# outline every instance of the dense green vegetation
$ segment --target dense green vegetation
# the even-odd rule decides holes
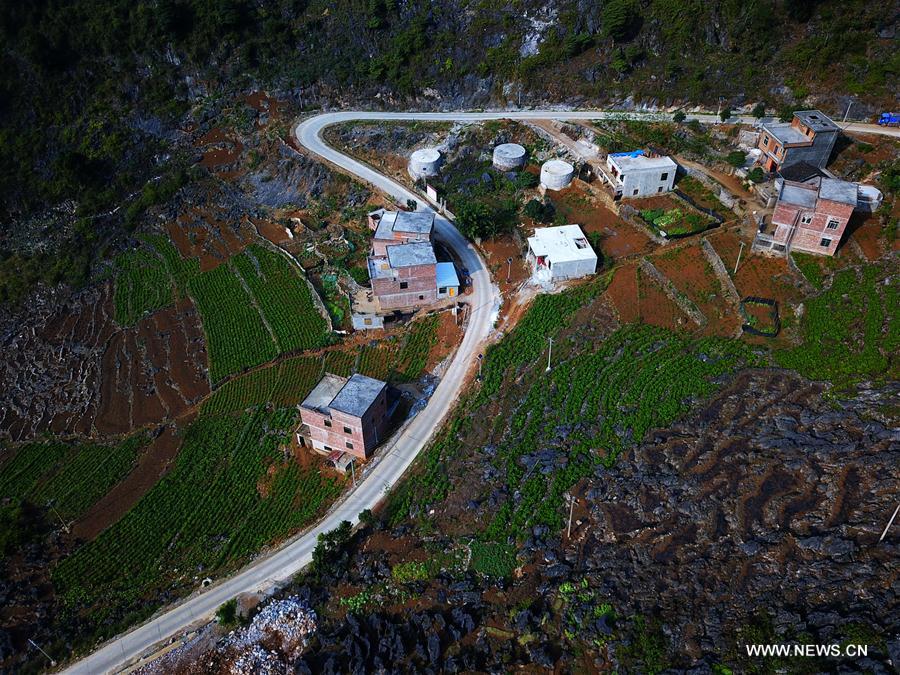
[[[141,448],[149,441],[145,435],[138,434],[117,444],[68,443],[61,441],[35,442],[24,445],[13,451],[13,455],[0,472],[0,500],[9,500],[14,503],[29,502],[41,508],[53,508],[56,517],[69,521],[79,516],[104,495],[131,470]]]
[[[314,304],[311,292],[299,270],[282,256],[260,246],[250,246],[248,250],[233,258],[230,264],[224,264],[189,279],[189,290],[199,309],[207,338],[210,366],[210,380],[215,383],[230,375],[271,360],[280,353],[323,346],[327,341],[326,324]]]
[[[895,277],[887,276],[883,268],[869,265],[860,270],[850,269],[836,272],[829,289],[806,303],[801,323],[801,343],[796,347],[776,352],[776,359],[782,366],[794,369],[810,379],[830,381],[842,387],[863,379],[897,378],[896,354],[900,345],[900,302]]]
[[[708,217],[696,212],[690,211],[685,208],[676,207],[669,209],[645,209],[639,212],[642,219],[655,230],[664,236],[672,236],[692,234],[702,232],[709,228],[711,222]]]
[[[219,575],[268,543],[305,525],[340,492],[343,481],[285,460],[280,448],[296,418],[296,408],[284,408],[267,411],[260,408],[236,415],[203,415],[188,429],[174,467],[123,518],[60,563],[53,571],[53,580],[70,616],[78,616],[83,636],[109,636],[153,612],[171,589],[193,589],[203,577]]]

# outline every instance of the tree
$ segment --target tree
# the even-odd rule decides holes
[[[766,113],[766,107],[765,102],[761,101],[753,108],[752,113],[753,116],[758,119],[765,117]]]
[[[552,221],[555,212],[555,208],[550,200],[541,201],[537,199],[531,199],[526,205],[524,209],[525,215],[535,221],[544,223]]]
[[[790,122],[793,117],[793,107],[786,105],[779,107],[778,117],[781,122]]]
[[[719,115],[722,122],[725,122],[731,117],[732,113],[731,108],[727,107],[722,109]]]
[[[765,178],[763,171],[760,167],[756,167],[748,173],[748,179],[755,183],[762,183]]]
[[[737,150],[729,153],[726,160],[730,165],[736,168],[743,166],[746,156],[744,152],[739,150]]]
[[[493,228],[492,218],[493,214],[488,206],[484,201],[476,200],[463,202],[458,209],[456,223],[461,233],[469,239],[481,238],[489,235]]]
[[[673,116],[673,121],[679,124],[685,121],[687,115],[682,111],[678,109]]]
[[[604,5],[600,15],[604,32],[616,42],[624,42],[634,37],[640,28],[640,17],[634,0],[608,0]]]

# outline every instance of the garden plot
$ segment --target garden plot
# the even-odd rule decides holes
[[[617,269],[608,289],[608,294],[614,305],[621,321],[625,323],[643,323],[666,328],[693,327],[694,325],[675,303],[665,293],[656,280],[650,277],[635,264],[628,264]]]
[[[599,241],[600,249],[597,253],[613,259],[617,259],[647,253],[657,247],[648,236],[633,226],[625,222],[618,215],[599,200],[586,194],[578,185],[559,192],[552,201],[567,223],[578,223],[585,233],[590,236],[593,242]]]
[[[741,239],[732,231],[722,231],[711,234],[708,239],[722,260],[733,280],[740,296],[753,296],[776,299],[782,309],[795,304],[801,300],[801,293],[795,275],[784,258],[750,253],[750,242],[745,242],[740,264],[736,275],[733,274],[738,257]]]
[[[704,232],[717,223],[712,217],[697,210],[683,200],[667,195],[660,195],[651,197],[633,200],[629,200],[629,205],[637,210],[641,218],[649,227],[665,237],[676,238]]]
[[[708,322],[704,332],[725,336],[734,335],[740,323],[734,308],[722,288],[721,283],[700,248],[699,242],[688,245],[670,249],[651,258],[652,263],[671,281],[678,291],[688,297],[705,316]]]

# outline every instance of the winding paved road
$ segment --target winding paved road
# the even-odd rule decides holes
[[[479,254],[448,220],[438,215],[435,230],[436,237],[451,247],[471,273],[474,292],[469,298],[471,312],[468,327],[459,349],[427,405],[388,445],[380,450],[381,459],[368,473],[362,482],[316,526],[271,554],[254,561],[239,573],[186,599],[148,622],[109,642],[65,671],[69,673],[88,674],[115,672],[132,663],[161,643],[200,621],[209,620],[221,604],[242,593],[268,590],[290,578],[310,562],[318,534],[332,530],[344,519],[356,523],[361,510],[374,507],[401,477],[438,428],[462,391],[479,349],[492,328],[492,317],[501,299]],[[539,110],[535,111],[458,112],[435,113],[345,112],[324,113],[303,121],[294,129],[298,142],[310,152],[371,184],[402,203],[411,198],[422,204],[423,199],[391,179],[328,146],[321,137],[323,128],[337,123],[356,120],[439,121],[481,121],[502,119],[531,120],[537,119],[582,120],[624,117],[649,121],[670,120],[671,114],[613,113],[595,111]],[[851,123],[847,130],[900,137],[900,129],[887,129],[874,125]],[[706,123],[718,122],[716,115],[687,115]],[[745,117],[731,119],[752,124],[757,120]]]

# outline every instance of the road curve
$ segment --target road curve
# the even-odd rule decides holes
[[[361,510],[373,507],[400,478],[429,440],[459,396],[480,346],[491,330],[492,316],[500,298],[480,257],[471,245],[445,217],[437,216],[435,235],[453,249],[470,272],[474,286],[469,324],[459,349],[427,405],[405,429],[380,450],[381,458],[355,490],[310,531],[284,545],[275,552],[251,563],[239,573],[187,599],[148,622],[113,640],[67,669],[67,673],[90,674],[114,672],[134,661],[158,644],[201,620],[210,619],[221,604],[242,593],[270,589],[276,584],[290,578],[310,562],[318,534],[332,530],[345,520],[355,523]],[[426,209],[423,199],[395,181],[327,145],[320,136],[323,128],[337,123],[357,120],[465,122],[505,119],[524,120],[538,119],[581,120],[620,118],[653,121],[670,120],[672,115],[656,113],[622,113],[598,111],[526,110],[510,111],[415,113],[349,111],[319,114],[300,123],[294,131],[297,140],[305,149],[378,188],[401,203],[413,198]],[[852,122],[846,130],[900,137],[900,130]],[[717,115],[701,114],[687,116],[705,123],[719,122]],[[753,124],[756,118],[738,117],[729,121]]]

